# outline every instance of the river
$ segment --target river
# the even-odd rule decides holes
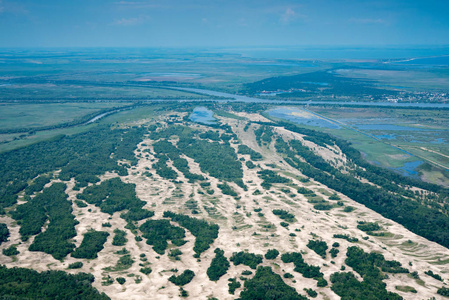
[[[263,103],[281,104],[298,105],[317,105],[325,104],[332,105],[355,106],[370,106],[377,107],[375,106],[388,107],[402,107],[409,108],[407,107],[420,108],[438,108],[449,109],[449,103],[403,103],[381,102],[362,102],[358,101],[350,102],[326,101],[298,101],[276,100],[263,99],[259,98],[245,96],[209,90],[203,89],[192,88],[170,87],[174,89],[197,93],[213,96],[227,98],[229,99],[217,100],[212,100],[210,101],[223,102],[230,102]]]

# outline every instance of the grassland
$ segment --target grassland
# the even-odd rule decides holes
[[[88,103],[81,103],[72,102],[68,103],[47,103],[43,104],[13,103],[0,103],[0,126],[1,130],[17,129],[24,128],[30,128],[30,129],[54,125],[71,122],[86,115],[101,111],[100,110],[117,108],[132,104],[129,102]]]

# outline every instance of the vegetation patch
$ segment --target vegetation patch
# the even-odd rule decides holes
[[[137,210],[141,210],[146,203],[143,201],[137,198],[135,191],[135,184],[124,183],[120,178],[113,178],[108,180],[107,180],[98,185],[93,185],[86,188],[82,193],[77,195],[77,198],[100,207],[101,211],[112,215],[115,212],[127,209],[132,210],[135,214]]]
[[[167,240],[171,240],[174,245],[181,246],[186,242],[182,239],[185,237],[185,233],[184,229],[170,224],[170,221],[166,220],[148,220],[139,227],[139,228],[142,233],[142,236],[147,239],[147,244],[153,245],[153,250],[157,253],[163,255],[165,251],[168,246]]]
[[[255,151],[249,147],[245,145],[241,145],[241,143],[238,147],[238,153],[241,154],[246,155],[250,155],[250,157],[251,161],[255,161],[262,160],[263,158],[261,154]]]
[[[272,271],[271,267],[267,267],[259,266],[254,277],[244,282],[244,288],[240,295],[239,299],[245,300],[256,299],[283,299],[306,300],[307,298],[297,293],[295,289],[286,284],[282,279],[280,275],[277,274]]]
[[[223,194],[231,196],[236,197],[238,196],[237,192],[236,192],[226,183],[222,183],[224,184],[217,184],[217,187],[221,190]]]
[[[35,179],[34,180],[29,186],[25,188],[25,195],[31,195],[35,193],[36,192],[42,191],[42,190],[46,184],[50,183],[52,176],[45,175],[41,175]]]
[[[307,246],[307,247],[315,252],[323,258],[326,258],[326,251],[328,248],[327,244],[323,241],[313,240],[309,240]]]
[[[292,253],[288,253],[282,254],[281,259],[284,263],[293,263],[295,266],[294,271],[297,272],[301,273],[305,278],[313,278],[317,280],[322,282],[323,280],[325,281],[323,277],[323,273],[320,272],[320,268],[317,266],[308,265],[304,260],[301,254],[302,253],[294,252],[290,252]]]
[[[403,299],[398,295],[388,291],[385,288],[386,285],[382,281],[385,277],[382,272],[397,273],[408,273],[407,269],[402,268],[400,263],[396,261],[386,261],[382,255],[377,253],[365,253],[362,249],[353,246],[348,248],[345,263],[362,276],[363,280],[362,283],[356,279],[353,273],[349,272],[345,273],[335,273],[331,275],[332,289],[336,294],[343,298],[354,299],[366,299],[374,296],[379,299]]]
[[[84,237],[80,247],[75,250],[71,255],[72,257],[79,258],[92,259],[97,258],[97,254],[103,249],[103,246],[106,241],[109,234],[108,232],[98,231],[91,231],[84,234]]]
[[[286,210],[278,209],[274,209],[276,210],[272,210],[273,214],[284,220],[288,222],[294,222],[294,220],[295,216],[287,211]]]
[[[348,235],[344,234],[334,234],[333,237],[335,238],[348,240],[346,241],[353,243],[358,242],[358,238],[352,237]]]
[[[265,255],[264,255],[266,259],[272,260],[277,258],[279,254],[279,251],[275,249],[271,249],[267,250],[267,251]]]
[[[357,227],[360,230],[366,232],[369,234],[374,231],[377,231],[382,229],[380,225],[376,222],[371,222],[359,221]]]
[[[2,251],[3,255],[8,256],[14,256],[19,254],[20,252],[18,251],[16,246],[13,245],[8,248],[2,249]]]
[[[226,274],[230,266],[230,264],[228,260],[224,255],[224,251],[219,248],[214,249],[215,257],[212,259],[211,264],[207,270],[207,274],[210,280],[212,281],[216,281],[220,279],[220,277]]]
[[[417,290],[414,288],[410,286],[406,286],[400,285],[402,286],[395,286],[395,289],[402,292],[415,293],[417,293]]]
[[[76,262],[72,263],[68,265],[68,269],[79,269],[83,267],[83,263],[81,262]]]
[[[114,235],[115,234],[113,238],[112,245],[117,246],[124,246],[127,242],[128,241],[126,237],[127,233],[124,231],[119,229],[115,229],[114,231]]]
[[[16,203],[17,193],[28,187],[26,182],[44,173],[48,173],[60,169],[59,178],[66,181],[80,174],[101,175],[108,171],[115,172],[121,175],[127,175],[126,167],[117,164],[118,160],[127,159],[131,164],[138,163],[133,151],[141,140],[145,128],[131,128],[126,130],[112,129],[107,126],[98,126],[93,130],[73,135],[59,136],[44,142],[36,143],[26,147],[0,154],[0,171],[2,175],[0,179],[0,208],[8,207]]]
[[[192,280],[195,275],[196,274],[192,271],[188,269],[187,269],[180,275],[179,276],[173,275],[168,280],[178,286],[183,286],[187,284]]]
[[[437,294],[441,295],[445,297],[449,297],[449,288],[448,288],[444,286],[442,287],[437,290]]]
[[[263,181],[261,184],[262,187],[267,190],[271,188],[273,184],[279,183],[283,183],[285,184],[290,182],[290,179],[287,178],[279,175],[274,171],[266,169],[264,170],[258,171],[257,173],[259,176]]]
[[[13,268],[9,269],[0,265],[0,297],[6,299],[101,299],[101,300],[110,298],[103,293],[99,293],[92,285],[94,281],[94,275],[83,273],[79,273],[75,275],[69,274],[62,271],[48,271],[40,273],[33,270],[22,268]]]
[[[193,249],[199,258],[200,254],[210,248],[210,246],[218,236],[219,227],[217,224],[209,223],[207,221],[194,218],[185,215],[177,214],[169,211],[165,211],[163,216],[171,219],[190,231],[195,237],[195,244]]]
[[[7,241],[10,234],[9,230],[6,224],[2,223],[0,223],[0,245],[4,242],[6,242]]]
[[[29,248],[30,251],[41,251],[50,254],[56,259],[61,259],[74,250],[75,245],[69,240],[76,236],[75,225],[78,223],[72,213],[72,206],[65,193],[66,185],[63,183],[54,183],[53,185],[43,190],[43,192],[37,195],[26,203],[18,206],[16,210],[12,213],[13,218],[17,220],[21,227],[19,231],[22,236],[22,240],[26,240],[32,235],[38,234]],[[47,229],[41,233],[41,229],[47,220],[50,220]]]
[[[235,265],[243,264],[253,269],[256,269],[257,265],[262,263],[263,259],[262,255],[245,252],[241,251],[243,252],[234,252],[230,259],[234,264]]]
[[[442,281],[443,281],[442,277],[438,274],[432,272],[434,271],[429,270],[427,271],[424,272],[424,273],[429,276],[432,277],[437,280]]]

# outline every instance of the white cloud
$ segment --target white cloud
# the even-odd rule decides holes
[[[364,24],[382,24],[387,25],[389,22],[384,19],[378,18],[353,18],[349,19],[350,24],[351,23]]]
[[[131,26],[140,25],[145,23],[151,19],[147,16],[137,16],[139,17],[127,18],[123,18],[115,20],[114,20],[113,24],[115,25],[122,26]]]
[[[290,22],[296,18],[296,13],[293,9],[289,8],[288,7],[282,15],[281,18],[281,23],[286,24],[290,23]]]

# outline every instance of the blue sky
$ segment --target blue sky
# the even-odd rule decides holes
[[[449,45],[449,0],[408,1],[404,0],[255,0],[102,0],[0,0],[0,47],[239,47],[262,46],[294,46],[315,45],[338,46],[358,45],[365,46],[403,45]]]

